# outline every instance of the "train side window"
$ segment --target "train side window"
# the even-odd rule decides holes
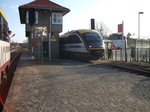
[[[69,42],[68,43],[72,44],[74,40],[73,41],[73,36],[71,36],[73,35],[69,36],[68,40]]]
[[[64,44],[68,44],[68,41],[69,43],[68,37],[64,37],[66,38],[63,38],[63,42]]]
[[[73,35],[72,35],[68,38],[70,38],[70,43],[74,44],[77,43],[81,43],[81,41],[79,37],[75,34]]]
[[[65,38],[61,38],[61,41],[60,42],[64,44],[65,44]]]

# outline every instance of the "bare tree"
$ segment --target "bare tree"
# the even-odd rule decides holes
[[[109,28],[103,23],[105,22],[96,22],[96,29],[104,38],[108,38],[108,36],[109,36],[111,32]]]
[[[129,33],[127,35],[127,39],[130,39],[132,35],[133,34]]]

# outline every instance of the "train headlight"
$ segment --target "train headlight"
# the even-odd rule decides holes
[[[89,46],[89,48],[92,48],[92,46]]]

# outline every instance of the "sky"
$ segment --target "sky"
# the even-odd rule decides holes
[[[138,31],[138,12],[143,12],[145,13],[140,15],[140,32],[141,38],[150,38],[150,27],[149,29],[150,23],[150,5],[149,7],[150,1],[148,0],[50,0],[60,5],[70,9],[71,11],[63,17],[63,32],[61,33],[64,33],[71,30],[82,29],[89,29],[90,27],[90,18],[94,18],[96,22],[102,22],[110,29],[111,33],[117,33],[117,25],[122,23],[123,20],[124,22],[124,35],[126,35],[130,32],[132,34],[134,34],[134,37],[137,37]],[[20,23],[19,13],[18,9],[19,5],[22,5],[30,2],[34,0],[0,0],[0,8],[4,13],[6,17],[11,31],[16,34],[12,39],[12,41],[18,42],[22,42],[26,40],[25,33],[25,25]]]

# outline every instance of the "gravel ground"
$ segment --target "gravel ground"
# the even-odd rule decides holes
[[[28,61],[22,60],[19,64],[11,86],[9,94],[6,102],[6,106],[10,112],[150,112],[150,79],[143,76],[138,76],[138,75],[122,71],[102,65],[94,65],[90,63],[81,62],[68,60],[56,60],[56,62],[52,62],[49,64],[41,65],[34,61]]]

